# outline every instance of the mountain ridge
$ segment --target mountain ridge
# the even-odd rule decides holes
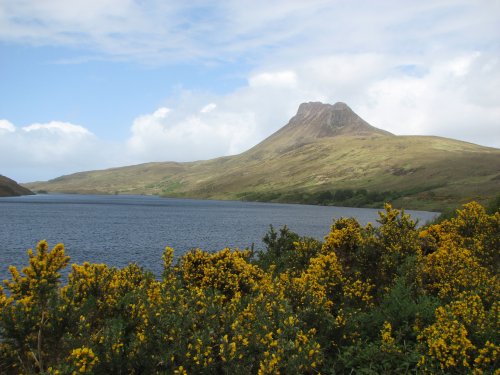
[[[237,155],[189,163],[160,162],[129,166],[99,171],[81,172],[45,182],[26,184],[30,188],[55,192],[125,194],[154,194],[173,197],[261,200],[305,203],[311,194],[342,189],[360,189],[372,192],[395,191],[395,204],[406,208],[439,209],[461,203],[470,199],[483,200],[492,198],[500,188],[500,150],[440,137],[426,136],[398,136],[372,126],[360,117],[346,103],[325,104],[317,102],[300,104],[297,113],[286,125],[249,150]]]

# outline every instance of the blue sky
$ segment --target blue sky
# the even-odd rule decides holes
[[[48,179],[73,172],[155,161],[189,161],[239,153],[251,147],[284,125],[296,111],[299,104],[306,101],[345,102],[371,124],[397,134],[423,134],[444,136],[493,147],[500,147],[500,1],[427,0],[423,1],[263,1],[194,1],[190,2],[114,0],[0,0],[0,173],[23,182]]]

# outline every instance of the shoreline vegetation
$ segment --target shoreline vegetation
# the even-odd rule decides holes
[[[72,264],[66,285],[61,283],[61,271],[70,264],[62,243],[50,248],[46,241],[39,242],[35,250],[28,250],[29,263],[22,271],[10,266],[11,278],[0,289],[0,374],[119,374],[265,374],[414,373],[497,374],[500,367],[500,279],[500,216],[497,199],[487,209],[475,202],[467,203],[459,210],[421,228],[406,213],[387,204],[379,213],[378,226],[362,226],[353,218],[336,219],[323,242],[300,236],[283,227],[277,231],[271,227],[263,240],[266,249],[259,251],[227,249],[211,253],[196,248],[174,260],[174,250],[166,247],[163,256],[163,273],[161,279],[135,264],[120,269],[101,264]],[[333,192],[324,195],[325,200],[337,199]],[[353,193],[346,201],[365,194]]]
[[[405,193],[396,191],[385,191],[381,192],[364,189],[339,189],[337,190],[323,190],[316,192],[304,192],[300,191],[288,192],[245,192],[237,194],[235,199],[219,199],[222,200],[230,200],[246,202],[274,203],[297,204],[363,208],[383,208],[386,202],[396,207],[392,202],[400,198],[405,197]],[[129,194],[132,195],[155,196],[162,198],[172,198],[202,200],[216,200],[218,199],[181,196],[177,196],[150,194]],[[51,192],[44,190],[38,190],[33,193],[39,195],[61,194],[76,195],[82,194],[77,192]],[[106,192],[96,192],[82,195],[130,195],[117,192],[112,193]]]
[[[400,198],[406,197],[412,193],[408,192],[388,191],[369,191],[366,189],[339,189],[335,190],[322,190],[315,192],[289,192],[285,193],[277,192],[247,192],[237,195],[241,200],[246,201],[305,204],[331,206],[370,208],[383,208],[384,204],[388,202],[392,202]]]
[[[240,193],[231,198],[207,198],[193,197],[181,195],[133,194],[131,195],[157,196],[161,198],[204,200],[226,200],[246,202],[275,203],[326,206],[348,207],[359,208],[375,208],[380,209],[384,207],[385,203],[389,203],[396,208],[403,209],[401,200],[408,200],[407,192],[389,191],[369,191],[366,189],[340,189],[336,190],[323,190],[316,192],[305,192],[301,191],[285,192],[246,192]],[[457,208],[461,205],[458,203],[450,203],[443,207],[438,207],[432,204],[421,206],[415,206],[411,204],[409,210],[417,210],[438,212],[438,210],[449,212],[453,212],[452,207]],[[78,195],[83,194],[78,192],[51,192],[44,190],[37,190],[33,193],[37,195],[64,194],[73,195]],[[117,191],[112,193],[108,192],[89,192],[82,195],[129,195]]]
[[[301,190],[291,191],[269,191],[265,192],[247,191],[228,197],[221,196],[217,198],[192,196],[181,194],[167,194],[125,193],[118,191],[111,192],[105,191],[93,191],[81,192],[75,191],[53,192],[42,189],[33,191],[37,195],[58,194],[81,195],[133,195],[156,196],[163,198],[192,199],[201,200],[230,200],[248,202],[297,204],[324,206],[351,207],[360,208],[371,208],[382,209],[387,202],[397,209],[420,210],[434,212],[439,212],[450,215],[463,204],[453,200],[438,205],[433,199],[416,201],[412,198],[417,194],[425,193],[430,189],[438,188],[438,186],[431,187],[409,189],[404,191],[394,190],[379,191],[375,190],[349,188],[322,190],[311,192]],[[499,205],[500,194],[495,197],[483,198],[478,197],[475,201],[486,206]]]

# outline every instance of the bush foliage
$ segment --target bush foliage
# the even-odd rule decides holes
[[[387,205],[380,215],[378,226],[361,226],[355,219],[343,218],[334,221],[324,243],[297,235],[285,227],[276,232],[273,227],[263,240],[268,250],[257,252],[225,249],[213,254],[198,249],[188,252],[175,261],[173,250],[167,247],[163,255],[164,271],[160,280],[135,264],[119,269],[100,264],[72,265],[67,284],[61,283],[61,270],[70,262],[61,243],[50,250],[47,242],[41,241],[34,251],[28,250],[29,264],[21,272],[11,266],[11,279],[4,282],[5,290],[0,287],[0,374],[275,374],[410,373],[499,374],[500,285],[498,277],[499,264],[500,212],[489,214],[477,203],[469,203],[448,220],[419,229],[408,215]]]
[[[377,192],[379,191],[368,191],[365,189],[352,190],[354,189],[340,189],[336,190],[324,190],[313,192],[307,192],[299,191],[282,193],[278,192],[245,192],[240,194],[239,198],[250,201],[293,203],[320,205],[331,205],[353,207],[362,207],[371,206],[382,207],[385,202],[392,201],[406,195],[411,195],[419,192],[418,190],[401,192],[391,191]]]

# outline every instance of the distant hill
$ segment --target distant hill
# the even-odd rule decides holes
[[[287,202],[376,206],[388,200],[406,208],[434,209],[439,210],[473,199],[483,201],[493,198],[500,190],[500,150],[440,137],[428,136],[397,136],[372,126],[358,116],[345,104],[304,103],[300,105],[297,114],[282,128],[259,144],[242,154],[203,161],[185,163],[165,162],[144,164],[98,171],[83,172],[57,178],[51,181],[25,184],[32,189],[40,189],[52,192],[123,194],[154,194],[173,197],[252,200]]]
[[[11,179],[6,177],[7,176],[0,175],[0,197],[30,195],[35,194],[27,188],[21,186]]]

